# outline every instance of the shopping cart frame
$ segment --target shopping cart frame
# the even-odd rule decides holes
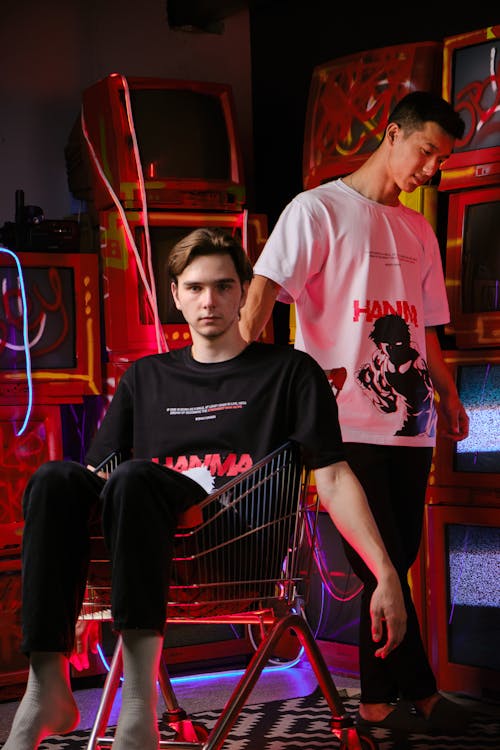
[[[210,731],[190,717],[178,703],[164,658],[160,662],[158,681],[166,708],[163,718],[174,731],[174,739],[160,739],[159,748],[176,748],[184,750],[221,750],[251,692],[282,638],[292,632],[297,638],[314,671],[318,684],[331,712],[331,732],[338,740],[340,750],[375,750],[377,746],[371,738],[359,734],[351,716],[347,714],[330,672],[304,615],[304,606],[307,601],[319,507],[318,496],[308,494],[309,472],[304,468],[300,447],[292,442],[287,442],[182,515],[176,534],[172,578],[167,609],[167,623],[220,624],[257,626],[261,636],[260,642],[213,727]],[[99,750],[112,747],[113,737],[107,733],[109,718],[122,676],[122,642],[118,637],[86,750]],[[90,575],[80,619],[104,621],[111,619],[109,603],[109,582],[96,584]],[[98,468],[111,471],[120,460],[114,455]],[[99,558],[93,562],[101,566],[109,561]],[[264,546],[268,554],[261,554]]]

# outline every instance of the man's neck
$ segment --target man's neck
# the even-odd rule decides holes
[[[239,331],[235,331],[233,335],[220,337],[212,339],[198,336],[192,332],[193,343],[191,350],[192,356],[195,361],[202,363],[218,363],[227,361],[236,357],[246,348],[248,344],[239,333]]]
[[[368,159],[360,168],[351,174],[343,178],[343,181],[354,190],[365,197],[371,200],[384,205],[395,206],[399,205],[399,196],[401,192],[399,188],[393,180],[389,178],[387,171],[385,159],[383,152],[383,143]]]

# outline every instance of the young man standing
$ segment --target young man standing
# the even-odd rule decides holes
[[[353,568],[364,584],[359,635],[361,691],[359,721],[388,728],[418,729],[417,718],[425,720],[430,731],[462,729],[464,713],[438,693],[435,679],[425,652],[408,583],[408,572],[419,552],[426,488],[435,441],[437,416],[433,390],[438,394],[443,429],[452,440],[461,440],[468,435],[468,419],[443,358],[435,327],[450,320],[439,247],[433,229],[421,214],[404,206],[398,199],[402,190],[409,193],[429,182],[452,151],[456,139],[463,135],[464,123],[448,102],[428,92],[413,92],[404,97],[391,113],[382,142],[356,172],[297,195],[284,210],[255,265],[247,302],[242,312],[241,331],[247,341],[256,339],[271,314],[276,298],[296,305],[296,348],[311,354],[325,371],[336,394],[347,460],[364,488],[387,549],[400,576],[408,614],[408,629],[402,645],[385,660],[378,659],[370,631],[369,604],[375,581],[350,544],[345,549]],[[400,697],[414,704],[419,715],[410,717]]]
[[[23,651],[31,656],[28,684],[3,750],[35,750],[46,735],[70,731],[78,722],[78,712],[69,686],[69,658],[74,646],[74,632],[86,582],[90,524],[100,516],[112,563],[112,614],[115,628],[123,638],[124,681],[121,708],[113,745],[116,750],[158,750],[156,678],[163,643],[173,538],[179,513],[228,480],[221,467],[242,471],[291,438],[302,446],[306,463],[314,470],[320,499],[339,529],[359,553],[376,580],[371,601],[372,634],[380,659],[388,658],[404,637],[406,616],[398,575],[388,556],[362,490],[344,458],[336,403],[324,373],[309,355],[284,347],[253,343],[248,345],[239,332],[239,319],[253,271],[239,242],[218,230],[198,229],[179,242],[168,259],[174,300],[190,326],[192,346],[138,360],[125,372],[87,454],[88,469],[74,462],[50,462],[34,472],[24,496],[25,526],[23,545]],[[90,470],[114,450],[133,457],[119,465],[107,480]],[[179,471],[191,465],[205,468],[204,488]]]

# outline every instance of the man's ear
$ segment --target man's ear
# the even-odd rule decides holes
[[[387,127],[386,132],[386,136],[390,144],[394,144],[397,135],[399,130],[399,126],[395,123],[390,123]]]
[[[249,281],[246,281],[242,283],[242,292],[240,302],[240,310],[245,305],[248,295],[248,294],[250,283]]]
[[[176,282],[172,281],[171,284],[171,291],[172,295],[175,305],[178,310],[181,310],[181,307],[178,298],[177,290],[177,286]]]

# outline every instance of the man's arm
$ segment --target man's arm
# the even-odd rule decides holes
[[[460,400],[454,379],[444,359],[436,330],[432,327],[426,327],[426,354],[428,370],[435,390],[439,397],[438,408],[441,420],[441,426],[444,436],[456,441],[460,441],[468,436],[469,428],[469,419],[464,407]]]
[[[407,616],[401,587],[397,573],[389,558],[377,526],[367,502],[364,490],[346,461],[342,461],[314,471],[316,486],[322,506],[326,509],[339,532],[360,555],[377,580],[377,586],[373,593],[370,606],[373,640],[378,643],[384,637],[384,622],[386,627],[386,640],[376,652],[377,657],[385,658],[401,642],[406,631]]]
[[[272,313],[275,301],[280,288],[277,283],[263,276],[255,275],[250,284],[247,299],[244,306],[241,311],[240,324],[240,332],[244,339],[249,343],[257,339],[264,328]]]

